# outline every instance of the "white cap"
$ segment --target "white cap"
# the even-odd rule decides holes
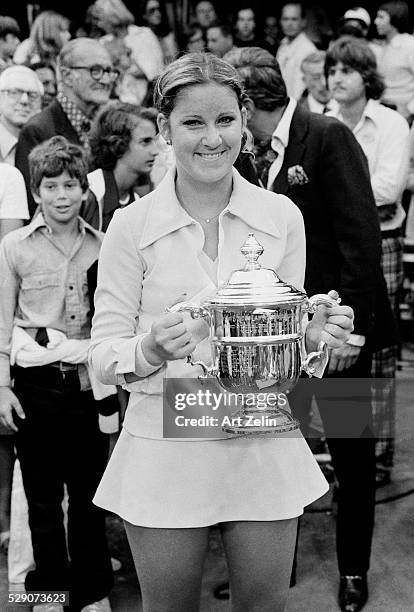
[[[370,27],[371,23],[371,19],[369,14],[365,8],[361,7],[355,7],[355,8],[347,10],[344,15],[342,19],[345,20],[350,20],[354,19],[360,21],[366,25],[366,27]]]

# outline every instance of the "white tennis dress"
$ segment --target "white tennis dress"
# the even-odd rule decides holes
[[[251,185],[234,170],[232,195],[229,204],[219,217],[219,247],[217,260],[213,263],[203,251],[204,235],[201,226],[184,211],[175,195],[173,168],[152,193],[114,215],[102,246],[91,343],[90,362],[100,380],[107,384],[120,384],[131,393],[123,428],[94,499],[96,504],[115,513],[135,525],[172,528],[199,527],[229,521],[267,521],[291,518],[301,515],[304,507],[326,493],[328,486],[306,442],[298,432],[291,432],[274,439],[233,437],[222,439],[163,439],[163,381],[166,377],[194,379],[201,374],[201,368],[189,366],[184,360],[169,362],[157,368],[145,361],[140,344],[153,323],[178,296],[186,292],[187,301],[200,302],[226,281],[232,271],[245,265],[239,250],[251,230],[265,250],[261,260],[262,266],[275,269],[282,279],[300,289],[303,285],[305,254],[303,220],[297,207],[287,198]],[[209,340],[200,341],[194,355],[195,359],[210,360]],[[134,371],[139,378],[133,383],[126,382],[125,375]],[[199,323],[193,322],[195,334]]]

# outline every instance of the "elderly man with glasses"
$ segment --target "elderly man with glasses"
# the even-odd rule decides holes
[[[3,71],[0,76],[0,162],[5,162],[14,165],[17,142],[22,128],[30,119],[40,111],[43,92],[43,87],[35,72],[25,66],[11,66]]]
[[[16,165],[24,175],[27,189],[30,212],[33,216],[36,206],[30,192],[30,180],[28,164],[28,156],[31,150],[38,144],[56,135],[62,135],[71,142],[82,146],[89,155],[90,151],[88,136],[90,124],[97,110],[109,100],[112,89],[119,74],[113,67],[109,52],[97,41],[86,37],[72,40],[65,44],[60,53],[58,60],[60,79],[59,93],[53,102],[24,127],[20,135],[16,153]]]

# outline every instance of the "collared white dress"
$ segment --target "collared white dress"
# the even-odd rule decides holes
[[[139,346],[154,320],[165,312],[165,308],[186,291],[188,300],[196,303],[213,294],[235,269],[244,267],[245,260],[239,249],[252,230],[265,250],[261,260],[263,266],[275,269],[283,280],[300,288],[304,285],[305,242],[302,216],[297,207],[287,198],[251,185],[233,169],[233,190],[228,207],[220,214],[218,256],[212,263],[203,251],[204,235],[201,225],[191,218],[180,205],[175,194],[175,169],[171,169],[155,191],[123,210],[116,212],[104,240],[101,252],[90,353],[90,362],[100,380],[107,384],[122,384],[131,394],[122,431],[94,499],[96,504],[117,514],[133,524],[149,527],[199,527],[227,521],[246,520],[268,521],[296,517],[302,513],[304,507],[325,493],[328,486],[306,442],[298,432],[273,439],[248,438],[162,439],[163,381],[165,377],[194,379],[201,374],[201,368],[188,365],[185,360],[170,361],[157,369],[146,361]],[[198,344],[194,356],[195,360],[211,361],[208,338]],[[124,376],[133,371],[139,376],[139,381],[127,383]]]

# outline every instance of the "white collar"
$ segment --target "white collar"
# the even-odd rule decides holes
[[[30,236],[40,228],[46,228],[49,234],[53,234],[53,230],[51,228],[46,222],[42,213],[43,212],[39,212],[32,220],[28,225],[23,228],[20,235],[20,239],[23,240]],[[103,234],[89,225],[82,217],[78,217],[79,227],[79,231],[83,236],[86,232],[86,231],[90,233],[100,241],[102,240]]]
[[[186,212],[177,199],[175,188],[176,167],[172,167],[167,173],[161,182],[154,191],[144,197],[140,202],[150,201],[139,244],[139,248],[145,248],[162,237],[184,227],[195,223],[194,219]],[[250,183],[245,179],[233,167],[233,188],[228,205],[220,215],[231,214],[240,218],[250,227],[277,237],[281,236],[280,230],[270,214],[267,205],[255,207],[252,203],[256,201],[258,196],[258,187]]]
[[[360,119],[356,125],[352,130],[354,134],[361,128],[367,119],[372,121],[376,126],[380,120],[378,116],[379,102],[370,98],[364,108]],[[344,121],[343,116],[341,112],[339,106],[336,111],[330,111],[329,115],[334,116],[343,122]]]
[[[282,45],[287,46],[291,46],[297,44],[299,44],[305,40],[303,39],[308,39],[308,37],[304,31],[302,31],[293,39],[292,40],[287,37],[284,37],[281,42]]]
[[[325,105],[324,105],[314,98],[312,94],[308,92],[308,97],[307,95],[309,109],[311,112],[322,113]]]
[[[275,141],[281,142],[286,149],[289,143],[289,136],[290,128],[294,112],[296,108],[297,104],[296,100],[294,98],[290,98],[287,106],[277,126],[272,135],[272,148],[274,148]]]
[[[327,113],[337,112],[338,104],[334,98],[331,98],[325,105],[316,100],[311,93],[308,93],[308,104],[310,112],[323,113],[323,108],[327,107]]]
[[[2,159],[5,160],[12,150],[16,145],[18,141],[18,138],[8,130],[6,126],[0,121],[0,151]]]

